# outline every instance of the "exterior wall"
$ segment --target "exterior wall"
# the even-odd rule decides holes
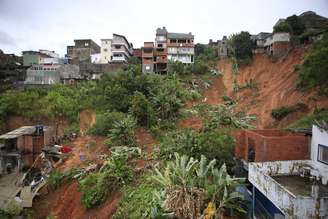
[[[115,72],[124,65],[122,64],[124,63],[116,63],[98,64],[88,63],[84,63],[79,65],[79,71],[82,78],[91,79],[95,79],[100,78],[97,76],[104,74],[111,74]]]
[[[26,75],[26,79],[24,83],[25,84],[31,84],[44,85],[48,85],[58,83],[60,82],[60,74],[58,70],[58,67],[60,66],[34,66],[27,69]]]
[[[111,50],[112,44],[112,40],[110,39],[105,39],[101,40],[101,59],[100,63],[109,63],[111,61],[112,57],[112,48]]]
[[[288,52],[290,48],[290,43],[288,42],[275,42],[274,44],[273,42],[272,49],[272,55],[276,57],[280,57],[288,53]]]
[[[326,176],[326,180],[328,180],[327,178],[328,176],[328,164],[323,163],[318,161],[318,146],[319,144],[323,145],[328,146],[328,135],[327,131],[321,130],[316,126],[313,126],[312,130],[312,134],[311,153],[311,159],[313,162],[313,166],[317,169],[318,169],[322,176]]]
[[[248,162],[248,154],[251,147],[255,150],[255,162],[267,161],[284,160],[296,160],[309,159],[310,157],[309,142],[307,137],[302,134],[298,134],[288,133],[278,130],[242,130],[234,134],[236,140],[235,155],[238,159],[242,159]]]
[[[280,42],[289,42],[290,40],[290,34],[288,33],[274,33],[274,34],[266,38],[265,41],[264,46],[269,46],[273,44],[273,43]]]
[[[35,54],[23,53],[23,65],[25,66],[29,66],[36,65],[40,64],[40,56],[39,54]]]
[[[112,61],[115,62],[127,62],[130,57],[132,56],[133,50],[132,46],[130,44],[126,39],[124,36],[113,34],[112,45],[111,49],[112,51],[113,56]]]
[[[328,198],[321,198],[318,201],[315,197],[309,196],[296,196],[274,180],[270,175],[298,175],[302,167],[311,165],[312,162],[309,160],[301,160],[299,161],[285,161],[273,162],[251,163],[249,165],[249,181],[260,191],[276,206],[285,214],[286,218],[308,219],[309,218],[321,218],[318,215],[320,211],[322,215],[326,215],[328,206]],[[320,209],[319,211],[318,206]]]

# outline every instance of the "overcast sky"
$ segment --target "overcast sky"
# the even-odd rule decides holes
[[[262,31],[271,32],[274,24],[278,19],[311,10],[322,16],[328,17],[328,0],[223,0],[120,0],[0,0],[0,48],[6,53],[13,53],[20,54],[22,50],[32,50],[45,49],[54,50],[61,55],[66,54],[66,46],[73,44],[74,39],[90,38],[99,43],[101,38],[111,38],[113,33],[124,34],[136,47],[140,47],[144,41],[154,41],[156,28],[164,26],[171,32],[192,32],[195,36],[195,42],[207,43],[209,39],[218,39],[230,34],[244,30],[254,34]]]

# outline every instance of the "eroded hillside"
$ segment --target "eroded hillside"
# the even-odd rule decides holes
[[[311,114],[315,108],[328,107],[328,98],[323,96],[318,96],[315,91],[303,93],[296,89],[296,85],[298,74],[295,70],[296,65],[301,64],[308,49],[308,48],[294,48],[288,55],[274,62],[267,55],[261,54],[257,54],[250,65],[240,68],[237,74],[233,72],[231,60],[227,59],[219,61],[217,68],[224,73],[222,80],[226,92],[224,93],[238,101],[238,109],[248,113],[257,115],[257,120],[256,125],[258,128],[285,127],[305,114]],[[308,109],[296,112],[279,121],[274,120],[271,116],[272,109],[284,106],[291,106],[300,103],[306,104]],[[235,93],[233,84],[235,80],[239,87],[251,82],[256,85],[254,87],[241,89]]]

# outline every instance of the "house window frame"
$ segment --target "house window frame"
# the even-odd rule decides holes
[[[318,143],[317,157],[317,161],[324,164],[328,165],[328,161],[321,160],[319,159],[320,147],[325,148],[327,150],[328,150],[328,146],[327,145],[319,144]]]

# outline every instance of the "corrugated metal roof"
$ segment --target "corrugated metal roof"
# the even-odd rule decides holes
[[[23,126],[19,128],[4,134],[0,136],[0,139],[11,139],[16,138],[23,135],[29,135],[34,133],[36,129],[35,126]],[[45,131],[49,128],[48,126],[44,126],[44,131]]]

